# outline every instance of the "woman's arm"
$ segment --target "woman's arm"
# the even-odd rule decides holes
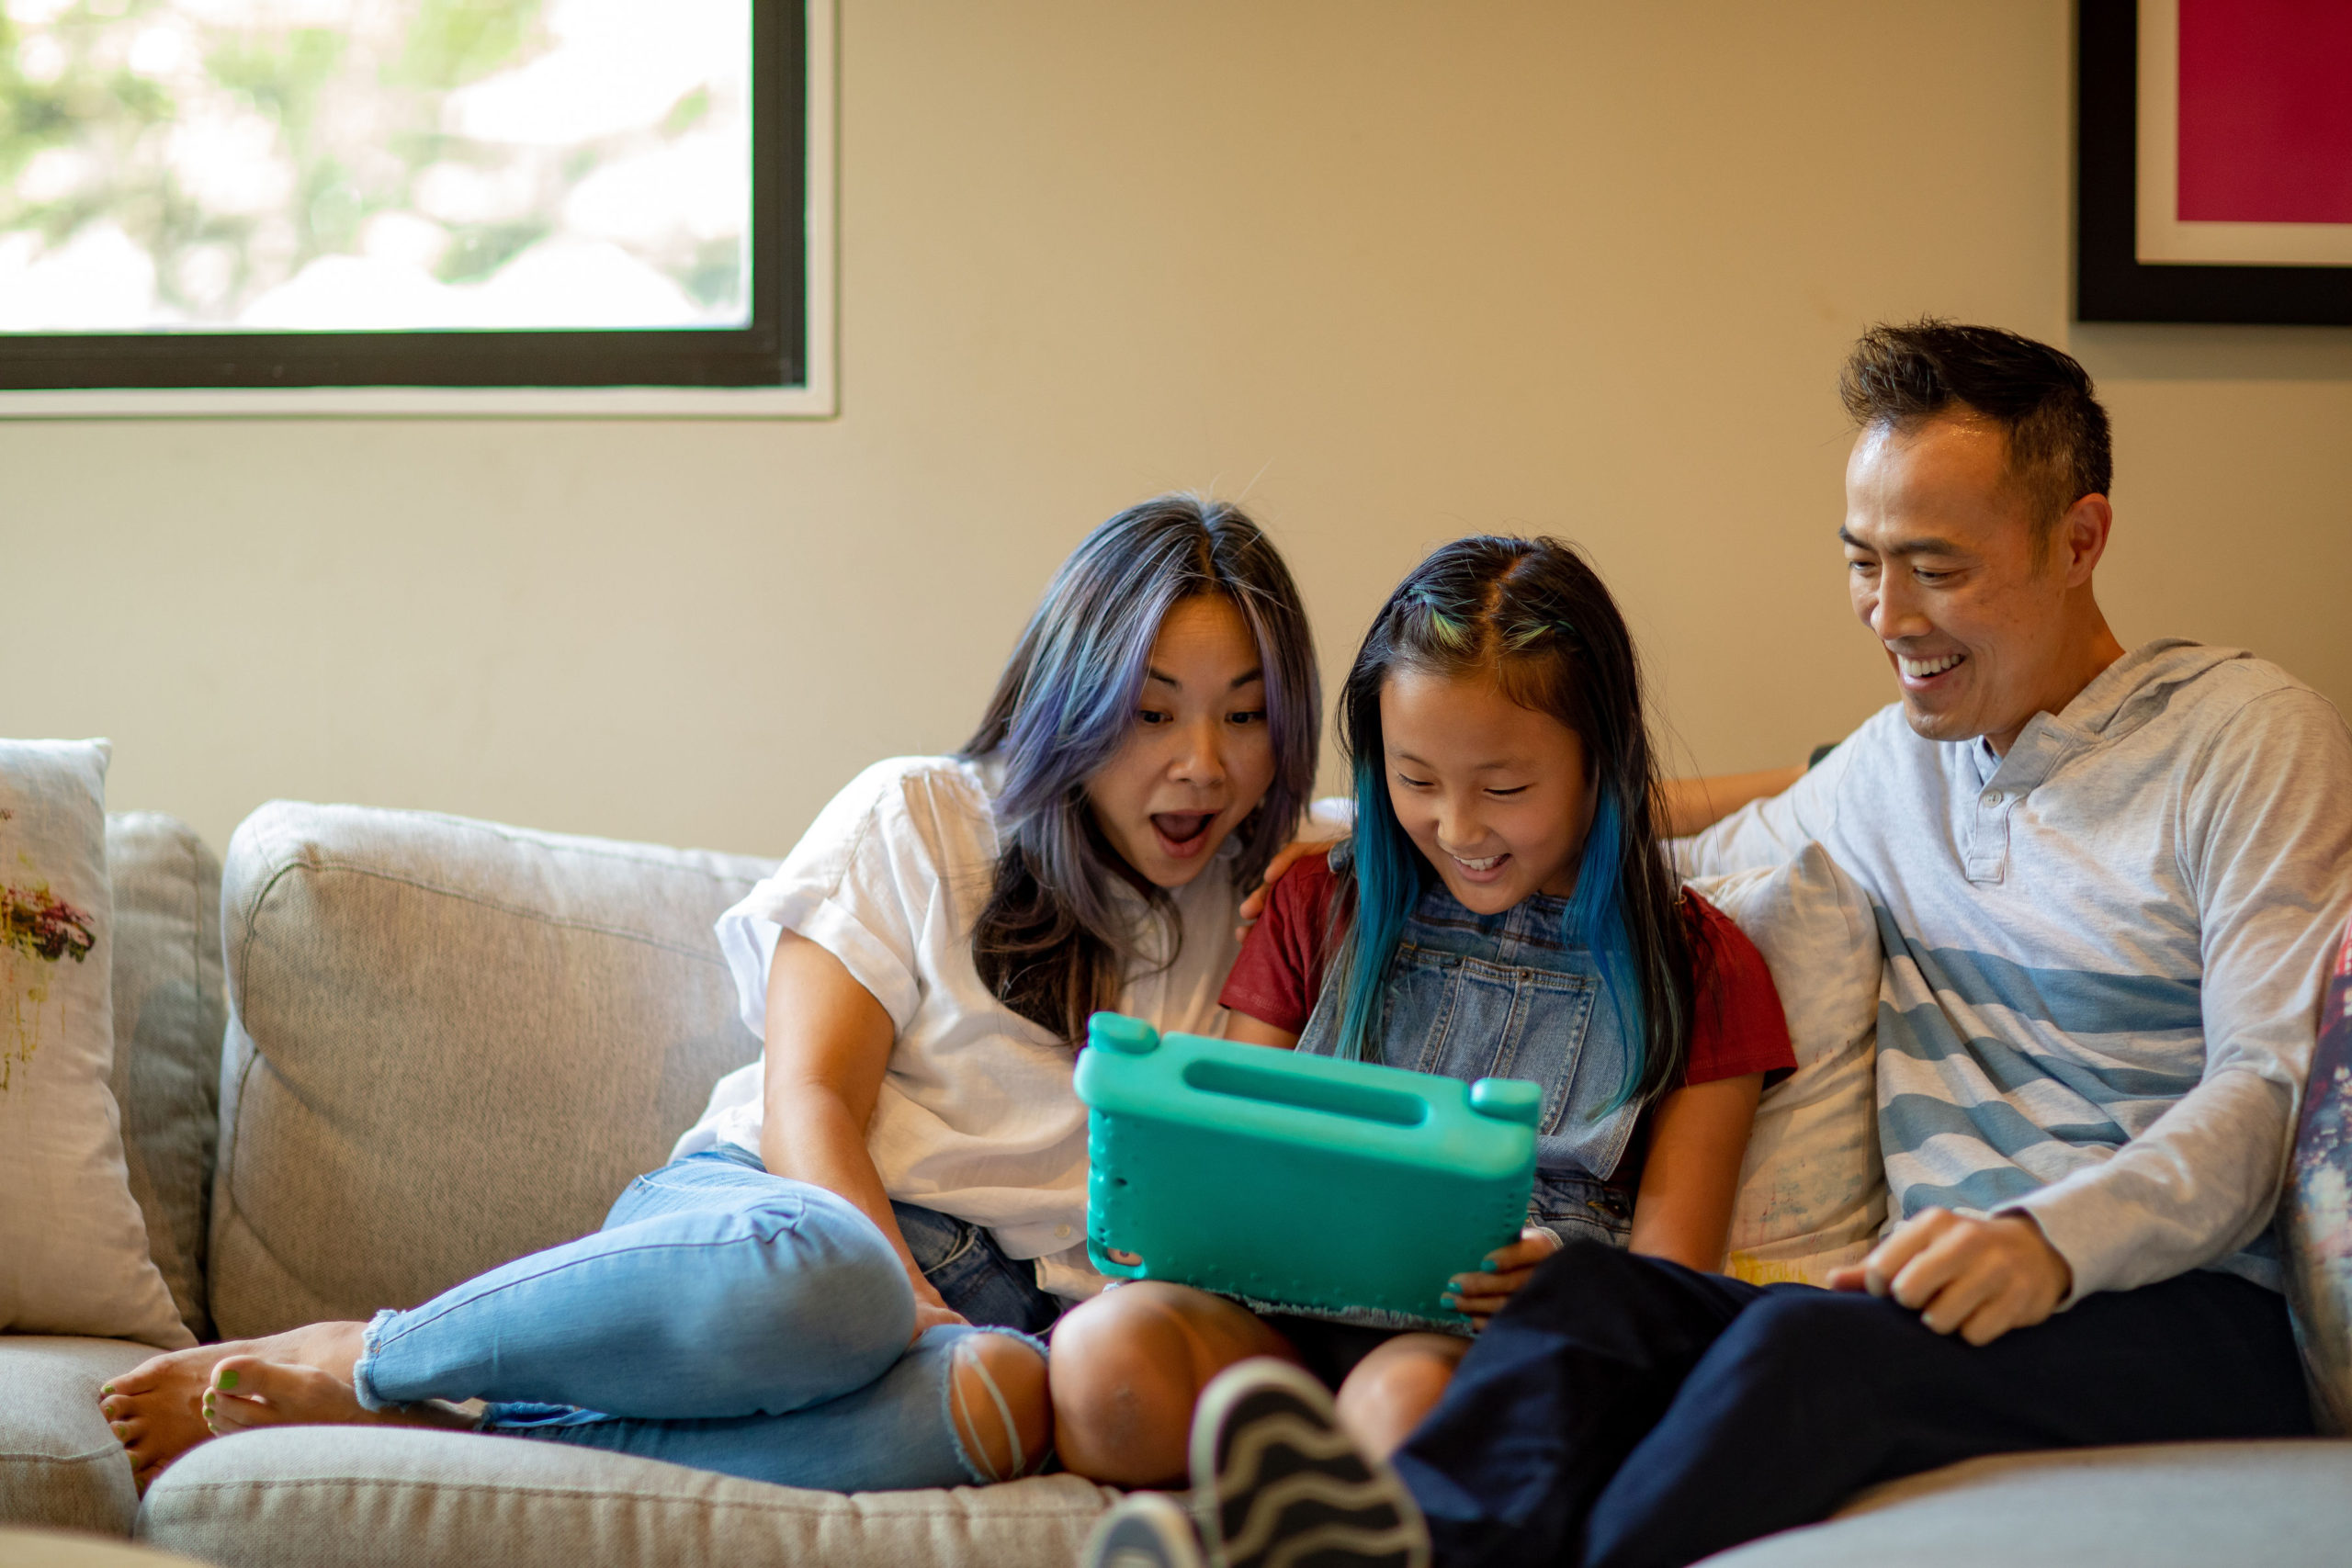
[[[1800,766],[1729,775],[1661,781],[1657,788],[1661,836],[1682,837],[1700,832],[1751,801],[1781,793],[1804,776],[1808,769]]]
[[[882,1231],[906,1269],[917,1299],[916,1335],[937,1324],[963,1322],[924,1278],[904,1240],[866,1145],[866,1132],[896,1040],[891,1016],[831,953],[787,930],[780,936],[770,972],[765,1015],[764,1093],[760,1156],[770,1172],[825,1188],[854,1204]]]
[[[1761,1093],[1763,1074],[1759,1072],[1687,1087],[1669,1093],[1658,1104],[1639,1185],[1630,1249],[1709,1272],[1721,1270],[1743,1156]]]

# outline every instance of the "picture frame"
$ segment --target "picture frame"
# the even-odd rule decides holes
[[[2209,0],[2077,0],[2075,318],[2081,321],[2352,325],[2352,211],[2340,211],[2352,179],[2313,181],[2264,169],[2263,121],[2216,111],[2264,91],[2263,69],[2296,75],[2312,57],[2275,47],[2301,9],[2290,0],[2237,7]],[[2290,157],[2341,158],[2303,140],[2287,146]],[[2245,28],[2266,27],[2269,54],[2251,46]]]

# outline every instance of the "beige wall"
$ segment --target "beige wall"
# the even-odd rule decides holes
[[[177,810],[216,841],[271,795],[432,807],[564,829],[780,852],[831,789],[869,759],[958,743],[1045,574],[1088,525],[1138,495],[1181,485],[1249,495],[1305,582],[1334,676],[1377,598],[1429,544],[1464,530],[1553,529],[1588,544],[1628,605],[1689,761],[1712,771],[1795,760],[1889,696],[1872,646],[1847,618],[1834,531],[1846,439],[1830,386],[1843,347],[1868,320],[1934,310],[2069,342],[2100,378],[2119,427],[2118,537],[2101,581],[2125,642],[2167,633],[2256,646],[2341,701],[2351,696],[2352,331],[2068,326],[2068,6],[2061,0],[1821,4],[997,3],[843,0],[842,25],[842,417],[808,423],[181,423],[0,425],[0,599],[7,617],[0,734],[112,734],[117,804]]]

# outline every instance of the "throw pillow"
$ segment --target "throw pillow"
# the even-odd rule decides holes
[[[2348,932],[2335,961],[2323,1006],[2321,1024],[2281,1209],[2289,1292],[2313,1396],[2313,1411],[2324,1431],[2352,1435],[2352,932]]]
[[[1821,1284],[1830,1269],[1857,1260],[1870,1251],[1885,1215],[1886,1189],[1877,1145],[1873,1062],[1882,953],[1867,897],[1816,843],[1783,865],[1693,880],[1689,886],[1720,908],[1758,946],[1781,995],[1798,1066],[1795,1073],[1764,1093],[1747,1146],[1731,1226],[1726,1272],[1756,1283],[1792,1280]]]
[[[130,1190],[118,1107],[108,1083],[114,1052],[109,993],[112,908],[103,836],[106,742],[0,741],[0,1330],[134,1339],[171,1348],[194,1343],[148,1253],[144,1222]]]
[[[106,823],[107,864],[113,904],[112,1001],[115,1052],[111,1087],[120,1111],[130,1190],[144,1216],[150,1254],[163,1274],[182,1319],[200,1341],[212,1337],[205,1283],[205,1263],[226,1001],[219,918],[221,869],[217,858],[186,823],[158,812],[109,813]]]

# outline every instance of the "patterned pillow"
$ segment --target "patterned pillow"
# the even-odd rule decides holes
[[[2331,975],[2282,1207],[2289,1291],[2313,1395],[2313,1411],[2324,1430],[2352,1434],[2352,933],[2348,931]]]
[[[1761,952],[1780,994],[1799,1067],[1762,1097],[1747,1148],[1729,1234],[1725,1272],[1752,1282],[1825,1282],[1828,1270],[1857,1261],[1871,1248],[1885,1215],[1886,1188],[1877,1147],[1873,1060],[1882,959],[1876,927],[1865,896],[1817,843],[1809,843],[1787,864],[1692,880],[1690,885],[1729,916]]]
[[[119,1111],[108,1083],[114,1048],[111,1020],[112,904],[105,854],[104,784],[108,751],[106,742],[0,741],[0,1330],[128,1338],[172,1348],[195,1343],[149,1254],[142,1215],[130,1190]]]

